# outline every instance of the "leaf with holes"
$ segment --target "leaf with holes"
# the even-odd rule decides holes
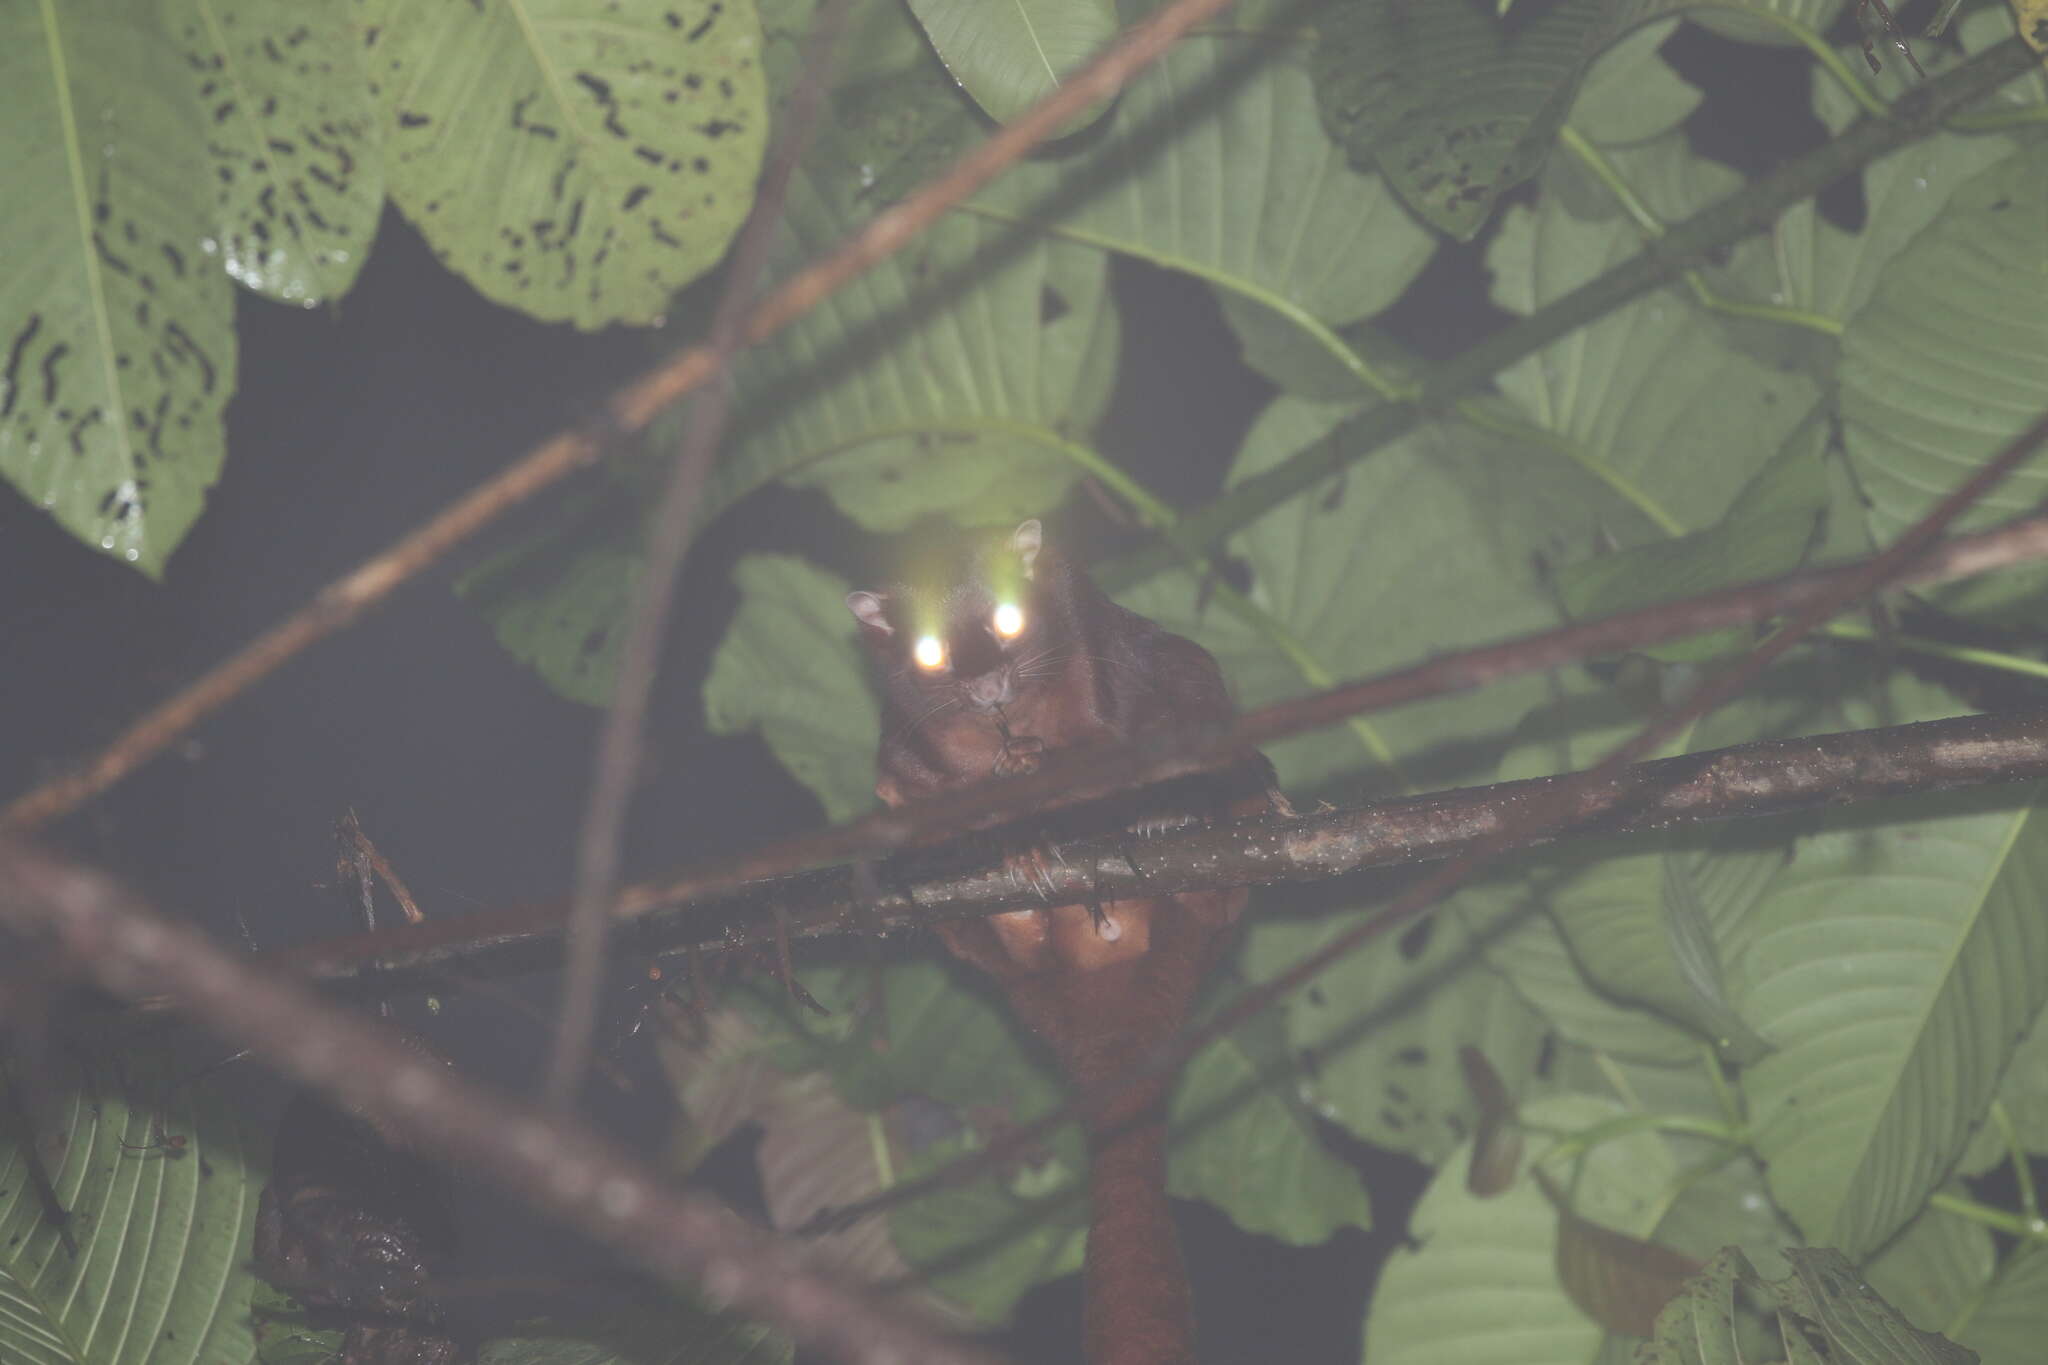
[[[1478,4],[1363,0],[1323,14],[1310,64],[1325,121],[1357,165],[1376,165],[1420,217],[1460,240],[1470,240],[1487,219],[1498,197],[1538,171],[1592,59],[1620,33],[1611,0],[1560,0],[1525,21],[1520,10],[1503,20]]]
[[[293,0],[173,0],[165,12],[179,49],[179,70],[196,86],[219,205],[219,255],[230,276],[250,289],[280,302],[309,307],[347,292],[366,258],[378,226],[384,192],[383,163],[375,115],[361,64],[359,36],[348,12],[340,7],[308,7]]]
[[[153,10],[111,0],[80,0],[63,5],[0,5],[0,177],[0,235],[9,245],[0,276],[0,474],[83,542],[155,576],[196,518],[224,457],[223,411],[234,386],[236,355],[231,288],[206,256],[217,222],[198,98]]]
[[[1547,1037],[1543,1021],[1483,959],[1457,920],[1440,916],[1408,934],[1367,945],[1327,968],[1313,983],[1286,996],[1283,1007],[1289,1047],[1310,1060],[1301,1088],[1314,1107],[1362,1139],[1436,1165],[1473,1132],[1479,1115],[1458,1056],[1460,1047],[1475,1047],[1500,1074],[1518,1084],[1534,1067]],[[1366,906],[1345,913],[1308,919],[1271,916],[1259,918],[1248,932],[1243,970],[1253,983],[1267,981],[1380,907]]]
[[[485,296],[546,321],[566,320],[588,329],[616,322],[651,323],[664,316],[673,292],[716,264],[750,208],[768,126],[760,33],[752,5],[724,0],[545,0],[517,5],[419,5],[406,0],[381,0],[365,8],[365,65],[382,114],[391,196],[443,258]]]

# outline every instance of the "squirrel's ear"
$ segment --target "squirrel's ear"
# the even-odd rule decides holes
[[[886,618],[884,598],[870,591],[856,591],[848,594],[844,600],[851,613],[865,626],[878,631],[884,635],[893,635],[894,629]]]
[[[1030,519],[1021,523],[1012,535],[1012,547],[1020,556],[1025,577],[1031,578],[1035,560],[1041,550],[1043,542],[1042,525],[1038,519]]]

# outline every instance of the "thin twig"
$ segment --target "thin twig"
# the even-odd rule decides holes
[[[29,832],[63,816],[159,754],[185,732],[316,642],[346,626],[500,516],[599,457],[613,434],[640,432],[664,408],[708,381],[716,365],[708,346],[688,349],[615,394],[605,405],[606,429],[561,432],[388,548],[321,590],[312,601],[140,717],[92,758],[0,808],[0,832]],[[862,273],[908,244],[931,222],[981,187],[1095,100],[1111,96],[1190,28],[1220,10],[1230,0],[1171,0],[1138,23],[1031,109],[965,154],[952,167],[870,221],[826,256],[779,285],[750,315],[744,333],[746,345],[760,344]]]
[[[752,208],[740,232],[704,347],[711,356],[712,371],[690,406],[685,435],[648,533],[611,698],[596,748],[595,769],[579,833],[573,901],[567,929],[565,976],[559,1019],[545,1070],[544,1097],[557,1108],[572,1104],[586,1068],[596,1025],[610,918],[607,909],[617,888],[625,824],[639,773],[642,735],[681,570],[692,542],[701,490],[728,421],[732,361],[745,346],[744,331],[759,281],[765,272],[791,179],[809,146],[849,7],[848,0],[825,0],[815,13],[796,83]]]
[[[416,1149],[492,1181],[625,1255],[670,1283],[777,1325],[802,1342],[854,1361],[992,1365],[993,1359],[814,1271],[792,1248],[750,1226],[710,1199],[678,1191],[593,1128],[495,1094],[408,1048],[391,1030],[318,998],[294,981],[223,954],[195,930],[159,916],[107,878],[16,841],[0,841],[0,920],[28,938],[57,940],[100,986],[127,999],[161,991],[193,1018]]]

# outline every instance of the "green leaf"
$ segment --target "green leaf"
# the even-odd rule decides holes
[[[9,132],[0,149],[0,235],[9,245],[0,291],[0,474],[83,542],[155,576],[196,518],[224,457],[223,411],[234,387],[236,359],[231,290],[207,256],[218,225],[197,93],[154,9],[108,0],[0,7],[0,122]]]
[[[1559,0],[1526,19],[1499,20],[1473,4],[1412,4],[1402,0],[1361,0],[1319,14],[1319,40],[1309,58],[1325,122],[1358,166],[1376,165],[1413,210],[1428,222],[1459,240],[1470,240],[1490,215],[1498,197],[1539,170],[1591,61],[1627,27],[1616,19],[1614,0]]]
[[[1794,1268],[1793,1278],[1771,1284],[1781,1304],[1817,1328],[1828,1357],[1853,1365],[1976,1365],[1975,1355],[1934,1334],[1917,1330],[1892,1305],[1884,1301],[1842,1253],[1831,1247],[1793,1249],[1786,1253]]]
[[[903,1120],[902,1163],[889,1183],[914,1179],[986,1144],[992,1135],[1047,1113],[1062,1099],[1059,1087],[1025,1050],[1005,1012],[932,961],[878,968],[806,970],[803,982],[834,1014],[816,1017],[780,998],[738,997],[780,1066],[821,1069],[847,1104]],[[898,1252],[925,1275],[922,1283],[984,1322],[1003,1319],[1028,1288],[1078,1267],[1086,1206],[1079,1196],[1084,1147],[1074,1125],[1051,1134],[1031,1159],[963,1186],[941,1189],[890,1211],[889,1226]]]
[[[2048,1255],[2037,1245],[2016,1249],[2000,1269],[1985,1298],[1974,1314],[1953,1333],[1960,1343],[1980,1353],[1983,1365],[2026,1365],[2038,1358],[2041,1342],[2048,1337]]]
[[[793,1344],[764,1326],[676,1297],[660,1307],[631,1307],[611,1311],[601,1320],[544,1321],[522,1325],[517,1334],[485,1343],[477,1354],[477,1365],[684,1365],[785,1365],[795,1357]]]
[[[1770,879],[1753,914],[1759,926],[1733,992],[1752,1025],[1779,1049],[1743,1073],[1743,1083],[1774,1193],[1811,1241],[1861,1256],[1877,1248],[1911,1218],[1961,1155],[2020,1038],[2048,998],[2048,925],[2038,913],[2038,888],[2048,876],[2048,843],[2026,789],[1887,804],[1883,810],[1830,815]],[[1929,689],[1900,685],[1882,708],[1862,707],[1858,727],[1929,718],[1955,710]]]
[[[1449,902],[1470,933],[1484,938],[1486,961],[1510,981],[1519,994],[1563,1039],[1631,1061],[1670,1065],[1696,1058],[1700,1039],[1654,1011],[1593,988],[1567,937],[1536,895],[1516,874],[1513,880],[1498,875],[1460,889]]]
[[[994,1323],[1006,1319],[1027,1289],[1080,1269],[1085,1241],[1085,1206],[1073,1167],[1054,1166],[1015,1172],[1007,1179],[986,1177],[964,1186],[945,1188],[890,1212],[890,1226],[900,1251],[922,1271],[925,1283],[981,1321]],[[906,1165],[905,1178],[913,1179],[953,1163],[986,1144],[988,1134],[972,1130],[963,1138],[935,1145]]]
[[[1442,1166],[1414,1212],[1409,1230],[1416,1248],[1397,1251],[1384,1267],[1367,1317],[1365,1365],[1583,1365],[1599,1347],[1602,1332],[1564,1294],[1556,1266],[1558,1212],[1527,1175],[1502,1196],[1481,1199],[1466,1190],[1463,1158],[1455,1157]],[[1653,1134],[1639,1134],[1595,1148],[1587,1160],[1599,1178],[1586,1178],[1582,1189],[1605,1188],[1613,1198],[1579,1212],[1622,1231],[1639,1222],[1651,1192],[1672,1174]],[[1583,1096],[1566,1096],[1529,1106],[1526,1117],[1532,1123],[1570,1131],[1615,1117],[1615,1106]],[[1614,1217],[1621,1204],[1636,1201],[1635,1218]],[[1553,1169],[1559,1187],[1570,1187],[1570,1171]]]
[[[1868,303],[1851,320],[1843,341],[1842,384],[1843,441],[1868,499],[1868,520],[1877,539],[1889,542],[2048,408],[2048,255],[2041,247],[2048,220],[2048,145],[2016,153],[1955,190],[1941,214],[1895,259]],[[2013,608],[2039,613],[2035,595],[2048,579],[2048,570],[2036,569],[1975,578],[1930,594],[1953,610],[1978,611]],[[1957,530],[1982,527],[2031,509],[2048,493],[2048,459],[2037,453],[1954,524]]]
[[[1280,621],[1335,676],[1361,676],[1430,654],[1549,625],[1556,618],[1535,561],[1558,546],[1589,536],[1602,514],[1620,510],[1603,489],[1543,451],[1517,448],[1461,428],[1429,428],[1410,435],[1285,505],[1274,508],[1231,540],[1230,550],[1251,568],[1251,601]],[[1269,747],[1286,787],[1300,793],[1340,779],[1377,786],[1444,785],[1490,777],[1509,730],[1546,692],[1542,679],[1525,678],[1404,708],[1395,719],[1366,717],[1378,752],[1319,733]],[[1160,579],[1124,594],[1123,604],[1208,647],[1221,661],[1241,704],[1252,707],[1302,692],[1300,675],[1259,630],[1214,605],[1198,584]],[[1349,409],[1283,397],[1268,408],[1249,434],[1229,478],[1234,484],[1280,461],[1333,428]],[[1391,756],[1400,774],[1390,774],[1379,754]]]
[[[362,42],[349,11],[339,6],[309,7],[291,0],[174,0],[165,10],[179,50],[179,66],[197,89],[220,208],[219,256],[233,279],[278,302],[307,306],[337,298],[351,287],[377,230],[384,192],[382,149],[360,55]]]
[[[1460,1046],[1477,1047],[1513,1089],[1532,1072],[1547,1039],[1543,1021],[1481,957],[1457,920],[1440,915],[1419,938],[1383,939],[1343,958],[1282,1002],[1289,1048],[1313,1057],[1300,1089],[1310,1104],[1363,1140],[1437,1164],[1474,1130],[1479,1114],[1457,1058]],[[1248,932],[1243,971],[1254,984],[1270,979],[1380,907],[1366,906],[1310,920],[1261,916]]]
[[[1746,1358],[1737,1335],[1736,1287],[1756,1277],[1740,1250],[1731,1247],[1716,1255],[1699,1274],[1692,1277],[1659,1316],[1655,1333],[1635,1357],[1639,1365],[1740,1365]]]
[[[2014,36],[2018,28],[2016,7],[1980,4],[1963,16],[1955,32],[1964,54],[1974,55]],[[2048,71],[2036,69],[2023,78],[2007,83],[1986,100],[1987,107],[2005,109],[2023,108],[2048,103]]]
[[[1944,1210],[1929,1207],[1917,1216],[1882,1251],[1862,1267],[1872,1289],[1914,1325],[1928,1331],[1943,1330],[1973,1307],[1993,1273],[1996,1256],[1990,1231],[1979,1223]]]
[[[1613,44],[1589,69],[1569,114],[1570,125],[1598,144],[1642,143],[1676,129],[1697,107],[1704,95],[1659,57],[1658,51],[1680,22],[1674,19],[1644,26]]]
[[[1564,565],[1558,572],[1558,588],[1572,617],[1595,618],[1789,572],[1810,548],[1830,495],[1824,459],[1829,426],[1818,408],[1786,441],[1781,451],[1738,492],[1719,522],[1703,530]],[[1669,662],[1703,659],[1743,649],[1752,633],[1732,628],[1644,649],[1650,657]]]
[[[2016,1049],[2000,1083],[1998,1101],[2005,1107],[2024,1153],[2034,1156],[2048,1154],[2048,1021],[2048,1011],[2037,1017]],[[1987,1120],[1977,1131],[1958,1167],[1959,1175],[1980,1176],[2013,1156],[2001,1126]]]
[[[904,1154],[961,1125],[948,1122],[949,1112],[916,1096],[872,1112],[848,1104],[822,1070],[788,1071],[774,1064],[771,1042],[738,1010],[726,1008],[693,1017],[675,1012],[656,1035],[656,1053],[675,1093],[680,1117],[668,1150],[686,1171],[739,1128],[752,1123],[761,1129],[754,1160],[771,1226],[787,1231],[804,1228],[816,1214],[857,1204],[891,1187]],[[863,1284],[900,1286],[912,1279],[912,1269],[897,1252],[886,1219],[866,1218],[833,1232],[804,1235],[805,1254]],[[920,1309],[938,1311],[944,1302],[929,1294],[914,1296]]]
[[[207,1365],[250,1359],[254,1349],[249,1317],[253,1279],[248,1269],[258,1195],[263,1183],[258,1134],[230,1109],[205,1102],[188,1086],[172,1096],[160,1113],[82,1080],[55,1091],[37,1124],[36,1145],[78,1248],[72,1255],[37,1200],[19,1133],[0,1127],[0,1357],[13,1365],[108,1365],[112,1362]],[[155,1140],[158,1119],[164,1133],[186,1138],[177,1151],[147,1150]]]
[[[1306,75],[1282,53],[1247,52],[1243,40],[1195,37],[1180,42],[1125,90],[1113,119],[1087,148],[1027,164],[977,196],[971,207],[979,212],[1042,224],[1060,237],[1120,252],[1205,279],[1226,295],[1237,295],[1275,311],[1299,327],[1348,324],[1388,307],[1420,272],[1435,244],[1377,177],[1354,171],[1317,123],[1313,91]]]
[[[1063,243],[1020,239],[1003,224],[956,213],[825,301],[736,367],[741,416],[707,487],[703,516],[709,518],[773,478],[822,487],[848,513],[873,529],[896,530],[934,512],[971,524],[1010,522],[1055,505],[1078,473],[1065,448],[1101,414],[1113,378],[1117,331],[1101,253]],[[792,182],[775,246],[774,273],[787,272],[834,244],[882,207],[884,190],[904,163],[922,165],[928,145],[958,119],[958,97],[921,72],[905,73],[886,101],[879,94],[843,100],[834,123]]]
[[[1190,1059],[1172,1100],[1169,1192],[1177,1197],[1204,1199],[1226,1212],[1241,1228],[1294,1245],[1318,1244],[1344,1226],[1371,1227],[1370,1204],[1355,1169],[1324,1148],[1316,1133],[1314,1117],[1293,1091],[1301,1080],[1289,1058],[1281,1022],[1269,1011],[1221,1037]]]
[[[592,538],[588,526],[572,515],[565,525],[551,527],[533,540],[499,553],[463,577],[458,590],[489,620],[499,645],[530,666],[561,696],[590,705],[609,706],[613,694],[615,671],[640,558],[636,544],[620,546]]]
[[[1806,310],[1841,323],[1855,317],[1895,266],[1896,258],[1945,208],[1957,188],[2012,153],[2013,140],[2004,136],[1938,132],[1871,163],[1860,176],[1866,214],[1861,228],[1853,233],[1828,222],[1812,198],[1790,207],[1772,226],[1768,240],[1753,240],[1736,246],[1737,268],[1750,267],[1766,283],[1771,302]],[[1832,133],[1844,132],[1861,114],[1861,109],[1826,73],[1814,72],[1812,102],[1815,113]]]
[[[1821,394],[1813,381],[1753,357],[1727,339],[1687,297],[1670,290],[1650,294],[1599,319],[1502,372],[1499,385],[1532,422],[1559,440],[1561,451],[1605,483],[1635,511],[1603,528],[1626,546],[1711,526],[1814,408]],[[1620,217],[1591,221],[1573,216],[1554,196],[1544,196],[1535,208],[1509,209],[1486,258],[1494,273],[1493,301],[1512,312],[1527,314],[1642,251],[1639,231]],[[1675,221],[1733,189],[1739,178],[1725,168],[1688,155],[1675,135],[1644,148],[1612,148],[1610,161],[1660,219]]]
[[[733,572],[742,602],[713,658],[704,689],[707,727],[722,736],[758,729],[775,758],[822,801],[827,819],[837,822],[871,807],[879,729],[878,709],[866,679],[866,662],[856,637],[856,624],[844,601],[849,585],[835,576],[787,555],[754,555],[743,558]]]
[[[1777,46],[1800,46],[1803,33],[1817,35],[1830,28],[1850,0],[1744,0],[1738,4],[1695,3],[1683,6],[1690,20],[1713,32],[1738,41]]]
[[[256,1342],[256,1365],[332,1365],[341,1352],[347,1333],[342,1329],[328,1326],[316,1327],[310,1323],[306,1309],[296,1299],[260,1280],[254,1283],[250,1301],[252,1329]]]
[[[908,0],[944,66],[994,121],[1008,122],[1055,89],[1117,32],[1116,14],[1108,0],[1010,0],[996,5],[976,0]],[[1061,124],[1055,136],[1065,136],[1094,122],[1110,102],[1105,96]]]
[[[445,260],[485,296],[546,321],[570,321],[587,330],[615,322],[651,323],[663,318],[673,292],[715,265],[750,208],[768,126],[759,31],[752,4],[719,0],[615,0],[600,14],[578,0],[543,0],[518,6],[437,6],[378,0],[365,23],[366,64],[382,116],[391,196]]]

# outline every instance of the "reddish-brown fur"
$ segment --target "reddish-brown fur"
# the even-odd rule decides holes
[[[1132,1072],[1176,1034],[1246,897],[1240,890],[1020,910],[939,926],[949,950],[997,980],[1017,1018],[1049,1046],[1079,1095],[1091,1153],[1091,1219],[1085,1271],[1085,1338],[1093,1365],[1193,1365],[1192,1305],[1166,1193],[1165,1113],[1173,1076]],[[862,621],[884,685],[884,734],[876,790],[892,806],[968,784],[998,771],[1035,766],[1037,752],[1119,740],[1151,729],[1222,724],[1233,712],[1218,667],[1206,650],[1110,603],[1077,571],[1037,548],[1037,523],[1025,523],[1007,547],[1029,569],[1031,606],[1045,633],[1017,643],[1014,660],[1046,659],[1043,670],[1021,669],[1013,698],[996,709],[963,703],[964,684],[917,677],[905,661],[905,631],[881,617],[893,599],[857,593],[848,602]],[[1245,813],[1267,808],[1269,768],[1257,759],[1194,788],[1180,787],[1171,809],[1140,808],[1140,821]],[[992,599],[986,589],[966,577],[941,589],[949,640],[974,629]],[[1014,856],[1021,877],[1042,850]]]

